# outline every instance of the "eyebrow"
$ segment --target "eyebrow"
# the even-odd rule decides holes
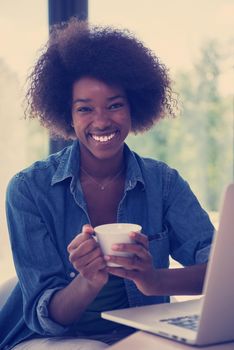
[[[91,99],[87,99],[77,98],[79,99],[74,99],[76,100],[72,101],[72,105],[73,104],[80,102],[85,102],[85,103],[93,101]]]
[[[77,98],[79,99],[74,99],[76,100],[72,101],[72,104],[75,104],[80,102],[87,103],[92,102],[92,99],[86,98],[88,99],[83,98],[85,99],[81,98]],[[114,95],[116,96],[112,96],[106,99],[109,101],[112,101],[119,98],[123,98],[126,99],[126,96],[122,95]]]
[[[108,100],[111,101],[118,98],[122,98],[126,99],[126,96],[122,95],[116,95],[112,97],[109,97]]]

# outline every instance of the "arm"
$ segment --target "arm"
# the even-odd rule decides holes
[[[195,265],[187,267],[182,268],[166,269],[159,269],[157,272],[155,277],[156,281],[156,289],[159,284],[157,291],[159,295],[191,295],[202,294],[203,284],[206,271],[207,264],[198,264],[200,265]]]
[[[177,295],[198,294],[202,292],[203,284],[209,252],[209,248],[211,243],[214,230],[207,214],[201,207],[197,199],[186,182],[180,176],[175,170],[165,166],[162,173],[164,186],[163,185],[162,202],[163,216],[158,218],[162,228],[165,225],[168,229],[167,236],[168,244],[165,244],[165,251],[156,251],[151,242],[151,251],[153,258],[149,251],[149,244],[146,236],[132,233],[132,237],[137,244],[127,245],[117,245],[112,248],[113,250],[120,250],[133,253],[133,259],[120,258],[114,257],[114,251],[112,256],[105,257],[107,261],[115,262],[123,266],[122,268],[108,268],[109,272],[118,276],[130,279],[134,282],[139,290],[146,295]],[[187,267],[176,269],[171,269],[163,268],[156,269],[158,252],[165,256],[170,255],[182,265]],[[148,184],[149,188],[153,178],[147,177],[149,182]],[[152,231],[149,235],[153,233],[153,226],[151,226]],[[154,211],[153,207],[148,209]]]
[[[81,269],[83,275],[71,282],[69,275],[70,271],[65,268],[65,264],[60,255],[52,235],[48,228],[50,227],[35,198],[38,194],[34,191],[30,191],[32,187],[29,181],[26,182],[25,175],[21,173],[13,178],[8,187],[6,204],[7,208],[7,216],[11,241],[12,250],[16,269],[19,280],[23,298],[24,308],[24,318],[28,328],[36,333],[44,335],[60,335],[67,331],[69,327],[63,327],[75,319],[78,319],[91,300],[93,300],[100,289],[104,285],[107,272],[105,272],[103,280],[95,280],[92,284],[92,273],[102,268],[106,265],[103,259],[99,260],[99,264],[94,263],[97,270],[93,269],[91,264],[91,270],[84,267],[88,264],[84,257],[79,257],[79,249],[76,249],[77,238],[71,243],[70,250],[71,248],[70,259],[75,269]],[[89,258],[94,261],[99,255],[96,242],[92,239],[90,234],[86,233],[84,235],[80,234],[76,237],[83,237],[84,242],[80,242],[82,249],[92,249],[92,243],[94,253],[90,253]],[[75,304],[74,309],[76,316],[68,317]],[[68,312],[65,312],[65,306]],[[62,317],[64,312],[64,320]]]
[[[62,335],[67,329],[51,321],[48,317],[47,306],[52,294],[57,290],[63,288],[68,284],[69,276],[64,268],[63,262],[57,250],[52,237],[48,229],[48,224],[40,211],[34,196],[37,195],[36,191],[31,191],[33,186],[24,173],[18,173],[10,182],[7,189],[6,204],[6,211],[10,238],[15,267],[20,284],[24,306],[23,311],[23,316],[27,326],[31,330],[36,333],[44,335]]]
[[[51,318],[56,322],[65,326],[71,324],[76,321],[78,321],[82,314],[90,303],[92,302],[102,287],[97,285],[96,287],[89,283],[89,281],[79,274],[68,286],[60,290],[54,294],[49,305],[49,313]]]

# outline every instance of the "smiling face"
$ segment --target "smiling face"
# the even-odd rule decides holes
[[[91,156],[99,160],[110,159],[122,154],[124,141],[131,129],[131,119],[129,105],[124,91],[120,87],[108,85],[103,82],[91,77],[84,77],[74,83],[72,95],[72,118],[75,133],[80,142],[82,156]]]

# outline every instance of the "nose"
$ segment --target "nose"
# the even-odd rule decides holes
[[[95,112],[93,120],[93,126],[99,129],[104,129],[110,126],[111,124],[111,120],[110,116],[108,112],[108,110],[104,109],[97,109]]]

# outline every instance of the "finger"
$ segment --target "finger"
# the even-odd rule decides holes
[[[84,224],[86,225],[83,225],[82,229],[82,233],[93,234],[94,232],[94,231],[93,227],[89,224]]]
[[[134,240],[136,242],[142,245],[143,245],[147,250],[149,246],[148,237],[144,234],[137,232],[130,232],[129,234],[130,238]]]
[[[89,253],[84,256],[78,258],[71,254],[70,260],[73,265],[78,271],[83,269],[85,268],[98,258],[102,258],[104,262],[105,261],[102,254],[101,253],[100,249],[97,247],[96,249]]]
[[[124,257],[120,256],[108,255],[109,256],[104,256],[105,261],[107,262],[114,263],[118,265],[121,265],[123,269],[132,270],[143,271],[145,270],[145,266],[146,264],[135,255],[134,255],[130,257]]]
[[[115,251],[119,251],[124,252],[131,253],[135,255],[139,258],[144,260],[148,258],[149,254],[148,250],[142,245],[140,244],[119,243],[121,244],[116,244],[112,245],[111,249],[115,252]],[[114,253],[113,254],[114,256]]]
[[[126,270],[122,268],[115,267],[111,267],[107,266],[107,272],[113,275],[124,278],[132,280],[136,280],[135,279],[137,276],[137,272],[133,270]]]
[[[99,257],[95,259],[80,272],[86,279],[91,279],[97,272],[106,268],[106,263],[103,257]]]
[[[87,240],[86,240],[80,243],[78,247],[76,249],[72,249],[70,252],[69,256],[69,260],[71,260],[71,256],[73,260],[78,259],[84,256],[85,256],[95,250],[98,246],[96,241],[92,238]]]
[[[76,261],[80,261],[80,265],[85,265],[89,263],[89,261],[98,256],[103,256],[99,247],[93,245],[92,248],[90,244],[87,248],[85,245],[83,250],[82,247],[72,251],[69,256],[69,258],[70,262],[74,263]],[[85,249],[85,253],[84,251]]]
[[[91,238],[94,231],[91,225],[90,225],[87,224],[82,227],[82,232],[76,235],[76,236],[69,244],[67,248],[68,252],[71,252],[72,250],[77,248],[80,244],[82,242]]]

